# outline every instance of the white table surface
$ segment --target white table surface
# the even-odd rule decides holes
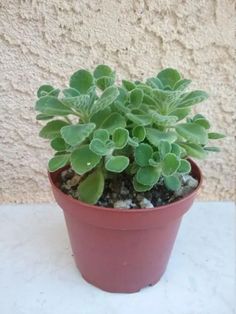
[[[145,288],[138,293],[130,294],[114,294],[102,291],[85,282],[82,278],[74,263],[62,212],[56,204],[26,205],[0,205],[0,314],[7,314],[142,314],[229,314],[234,313],[235,297],[235,213],[234,204],[229,202],[207,202],[205,203],[196,203],[184,217],[176,243],[166,272],[159,283],[153,287]]]

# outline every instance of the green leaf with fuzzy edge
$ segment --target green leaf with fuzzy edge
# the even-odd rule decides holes
[[[155,167],[149,166],[145,166],[147,167],[142,167],[138,169],[136,176],[136,179],[139,184],[151,186],[155,185],[158,181],[161,175],[161,170]]]
[[[104,188],[104,177],[102,171],[99,169],[97,169],[94,171],[85,178],[79,185],[78,190],[79,194],[79,198],[80,200],[89,204],[95,204],[99,199],[102,196]]]
[[[129,163],[129,158],[125,156],[113,156],[107,160],[105,164],[105,168],[109,171],[113,172],[120,173],[126,169],[128,167]]]
[[[99,156],[90,150],[88,145],[84,145],[73,151],[71,155],[71,166],[73,170],[77,173],[81,175],[88,172],[98,165],[101,159],[101,156]]]
[[[50,159],[48,164],[48,168],[50,172],[53,172],[63,167],[68,163],[70,158],[70,154],[63,154],[55,156],[54,157]]]
[[[162,172],[164,176],[170,176],[174,174],[176,172],[180,165],[180,162],[178,157],[172,153],[168,153],[165,157],[162,162]]]
[[[153,150],[151,146],[149,144],[141,143],[139,146],[135,148],[134,157],[135,155],[135,160],[138,165],[142,167],[150,165],[149,164],[149,159],[151,159],[153,154]]]
[[[63,127],[68,126],[68,123],[62,120],[55,120],[48,122],[41,130],[39,134],[40,137],[47,139],[52,139],[56,137],[60,136],[60,131]]]
[[[90,88],[94,85],[94,80],[92,75],[89,71],[82,69],[80,70],[79,70],[72,75],[70,79],[70,87],[75,89],[79,91],[82,94],[86,94]]]
[[[173,175],[173,176],[164,177],[164,181],[165,185],[167,188],[168,189],[172,191],[176,191],[177,190],[181,187],[181,183],[179,177],[177,175]]]
[[[61,129],[61,135],[65,142],[72,146],[75,146],[81,144],[92,132],[95,128],[97,126],[93,123],[90,123],[86,124],[82,124],[72,125],[66,126]]]

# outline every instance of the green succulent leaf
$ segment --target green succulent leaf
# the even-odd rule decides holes
[[[102,196],[104,188],[104,177],[102,171],[99,169],[97,169],[94,171],[85,178],[79,185],[78,190],[79,194],[79,198],[80,200],[89,204],[95,204],[99,199]]]
[[[61,135],[65,142],[72,146],[75,146],[81,144],[92,132],[95,128],[97,126],[93,123],[90,123],[86,124],[82,124],[72,125],[66,126],[61,129]]]
[[[191,170],[191,166],[190,162],[184,159],[181,159],[180,161],[180,165],[178,169],[178,172],[181,173],[186,174],[190,172]]]
[[[208,133],[208,138],[211,139],[221,139],[225,137],[225,135],[220,133],[213,132],[209,132],[211,133]]]
[[[79,91],[82,94],[86,94],[90,88],[94,85],[94,80],[92,75],[89,71],[82,69],[80,70],[79,70],[72,75],[70,79],[70,87],[75,89]]]
[[[143,143],[142,142],[139,146],[135,148],[134,157],[135,155],[135,160],[138,165],[142,167],[148,166],[149,164],[149,159],[151,159],[153,154],[153,150],[151,146],[147,144]]]
[[[141,105],[143,98],[143,91],[141,89],[137,88],[133,89],[130,93],[130,100],[131,104],[137,107]]]
[[[139,139],[134,137],[135,138],[130,138],[129,136],[128,140],[128,144],[133,147],[138,147],[139,145]]]
[[[180,157],[181,155],[182,148],[177,144],[176,143],[172,143],[171,146],[171,152],[177,156]]]
[[[161,81],[165,88],[169,86],[172,90],[173,89],[175,85],[181,78],[181,77],[177,70],[171,68],[167,68],[158,73],[157,78]]]
[[[98,165],[101,159],[101,156],[99,156],[93,152],[89,149],[89,145],[84,145],[73,151],[71,155],[71,165],[73,170],[77,173],[81,175],[82,175],[88,172]]]
[[[179,158],[174,154],[172,153],[168,153],[164,158],[162,162],[162,172],[164,176],[170,176],[174,174],[177,170],[179,168],[180,164]]]
[[[110,136],[109,132],[105,129],[97,129],[99,130],[95,130],[93,134],[93,138],[95,139],[95,138],[100,140],[105,143],[106,142],[108,141]]]
[[[171,147],[172,149],[171,145],[168,141],[162,140],[161,139],[159,146],[159,152],[162,159],[169,153],[171,152]]]
[[[127,113],[126,116],[129,120],[140,126],[146,126],[151,124],[152,123],[152,119],[149,115],[139,114]]]
[[[130,91],[136,88],[136,85],[135,84],[131,82],[126,80],[122,80],[122,84],[124,88],[128,91]]]
[[[191,82],[192,81],[187,79],[183,79],[178,81],[175,83],[175,84],[173,89],[175,90],[182,91],[186,89],[190,84]]]
[[[135,191],[139,192],[143,192],[148,191],[153,187],[151,186],[141,184],[137,181],[136,176],[134,176],[133,181],[133,186],[135,190]]]
[[[136,176],[136,179],[138,183],[144,185],[151,186],[155,185],[158,181],[161,175],[161,170],[155,167],[149,166],[145,166],[147,167],[142,167],[138,169]]]
[[[206,129],[209,129],[210,128],[210,124],[208,120],[203,116],[199,114],[195,115],[193,118],[193,122],[200,125]]]
[[[58,96],[60,92],[60,90],[59,89],[55,89],[53,86],[49,85],[43,85],[38,89],[37,93],[37,97],[39,98],[49,95],[53,96],[58,97]]]
[[[205,152],[206,151],[215,152],[220,152],[220,148],[218,147],[204,147]]]
[[[60,136],[60,131],[62,127],[68,126],[68,123],[62,120],[55,120],[48,122],[41,130],[39,134],[40,137],[47,139],[52,139],[56,137]]]
[[[55,156],[51,159],[50,159],[48,164],[48,168],[50,172],[53,172],[63,167],[68,163],[70,158],[70,154],[62,154]]]
[[[36,115],[36,120],[49,120],[53,118],[53,116],[51,116],[43,114],[40,114]]]
[[[175,116],[179,119],[176,121],[179,121],[183,119],[188,116],[191,110],[191,108],[178,108],[176,109],[170,112],[172,113],[169,113],[173,116]]]
[[[160,79],[156,77],[152,77],[152,78],[147,79],[146,84],[153,88],[163,89],[164,87]]]
[[[129,136],[129,131],[123,128],[116,128],[112,136],[112,139],[115,144],[115,148],[117,149],[121,149],[124,148],[127,144]]]
[[[145,139],[146,135],[146,131],[144,127],[142,126],[137,126],[132,129],[132,133],[133,137],[137,138],[140,141],[138,142],[142,142]]]
[[[195,90],[197,91],[187,92],[189,93],[184,93],[181,97],[178,104],[178,108],[183,108],[187,107],[192,106],[205,100],[208,98],[208,94],[206,92],[199,90]]]
[[[53,96],[46,96],[39,98],[36,103],[35,109],[40,112],[46,115],[53,116],[57,115],[60,116],[64,116],[69,114],[73,114],[73,111],[65,105],[59,100]]]
[[[73,88],[67,88],[62,91],[65,97],[72,98],[70,97],[75,97],[80,95],[79,91]]]
[[[116,99],[119,94],[119,92],[117,88],[113,86],[109,86],[111,87],[106,88],[99,99],[96,100],[92,107],[92,110],[91,110],[93,114],[100,111],[105,109],[111,105]]]
[[[191,157],[197,158],[200,159],[204,159],[207,155],[207,154],[204,150],[201,145],[190,143],[184,143],[180,144],[180,146],[185,149],[186,153]]]
[[[120,114],[116,112],[114,112],[105,119],[101,125],[101,128],[106,129],[112,134],[115,130],[116,129],[120,127],[125,129],[126,123],[125,117]]]
[[[112,77],[100,77],[100,78],[96,80],[96,83],[97,87],[104,91],[107,88],[113,85],[114,83],[114,78]]]
[[[177,137],[176,133],[172,131],[163,132],[153,128],[146,128],[146,137],[150,143],[154,146],[158,147],[159,145],[161,140],[164,140],[170,142],[168,143],[172,143],[176,141]]]
[[[172,191],[176,191],[177,190],[181,187],[181,183],[179,177],[176,175],[172,175],[174,176],[170,176],[164,177],[164,181],[165,185],[167,188],[168,189]]]
[[[114,77],[114,73],[112,69],[108,66],[104,64],[99,64],[101,65],[98,65],[94,71],[94,76],[97,80],[98,79],[102,77]]]
[[[196,144],[201,144],[205,145],[206,144],[208,140],[207,133],[204,127],[195,123],[184,123],[182,124],[178,124],[176,127],[176,131],[179,135],[183,137],[189,141]]]
[[[52,139],[51,143],[51,147],[55,150],[59,152],[61,151],[65,151],[68,147],[68,144],[65,143],[64,139],[61,138],[61,137],[57,137],[53,139]]]
[[[129,163],[129,158],[125,156],[112,156],[111,158],[107,160],[105,164],[105,168],[109,171],[119,173],[123,171],[128,167]]]
[[[109,153],[110,149],[104,142],[97,138],[96,138],[92,140],[89,145],[90,150],[94,152],[94,153],[98,155],[103,156],[107,155]]]

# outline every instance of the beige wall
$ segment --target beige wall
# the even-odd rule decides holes
[[[200,198],[209,200],[234,199],[234,176],[235,170],[234,147],[235,149],[233,118],[236,98],[235,91],[235,40],[234,36],[235,24],[235,1],[227,0],[187,0],[161,0],[157,1],[151,0],[73,0],[69,1],[61,0],[0,0],[0,35],[1,51],[0,66],[1,78],[0,89],[1,93],[0,116],[0,202],[38,202],[52,200],[46,175],[47,161],[50,155],[48,143],[38,137],[39,124],[35,120],[34,104],[36,88],[43,83],[49,82],[59,87],[64,86],[70,74],[81,67],[90,68],[99,63],[106,63],[115,68],[119,78],[124,77],[140,78],[155,74],[159,70],[167,66],[178,68],[186,77],[194,80],[194,86],[208,91],[212,97],[205,103],[198,106],[198,111],[213,120],[214,128],[228,134],[227,139],[221,142],[222,152],[218,154],[212,154],[208,160],[200,163],[205,176],[205,181]]]

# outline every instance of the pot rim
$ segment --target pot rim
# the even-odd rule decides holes
[[[58,170],[54,172],[49,172],[48,170],[48,174],[49,180],[51,184],[57,191],[60,194],[67,200],[75,204],[80,204],[91,209],[110,212],[135,213],[143,213],[152,212],[158,210],[163,210],[163,211],[168,208],[170,209],[170,208],[182,203],[191,198],[195,193],[196,195],[202,185],[203,177],[202,173],[199,167],[198,166],[192,159],[188,158],[188,159],[193,167],[194,166],[199,174],[198,181],[199,179],[198,185],[195,189],[186,196],[178,200],[171,203],[165,205],[161,205],[157,207],[149,208],[132,209],[120,208],[112,208],[99,206],[92,204],[86,203],[79,200],[73,198],[72,196],[68,195],[61,191],[61,190],[54,182],[52,178],[52,174],[63,171],[63,168],[59,169]]]

